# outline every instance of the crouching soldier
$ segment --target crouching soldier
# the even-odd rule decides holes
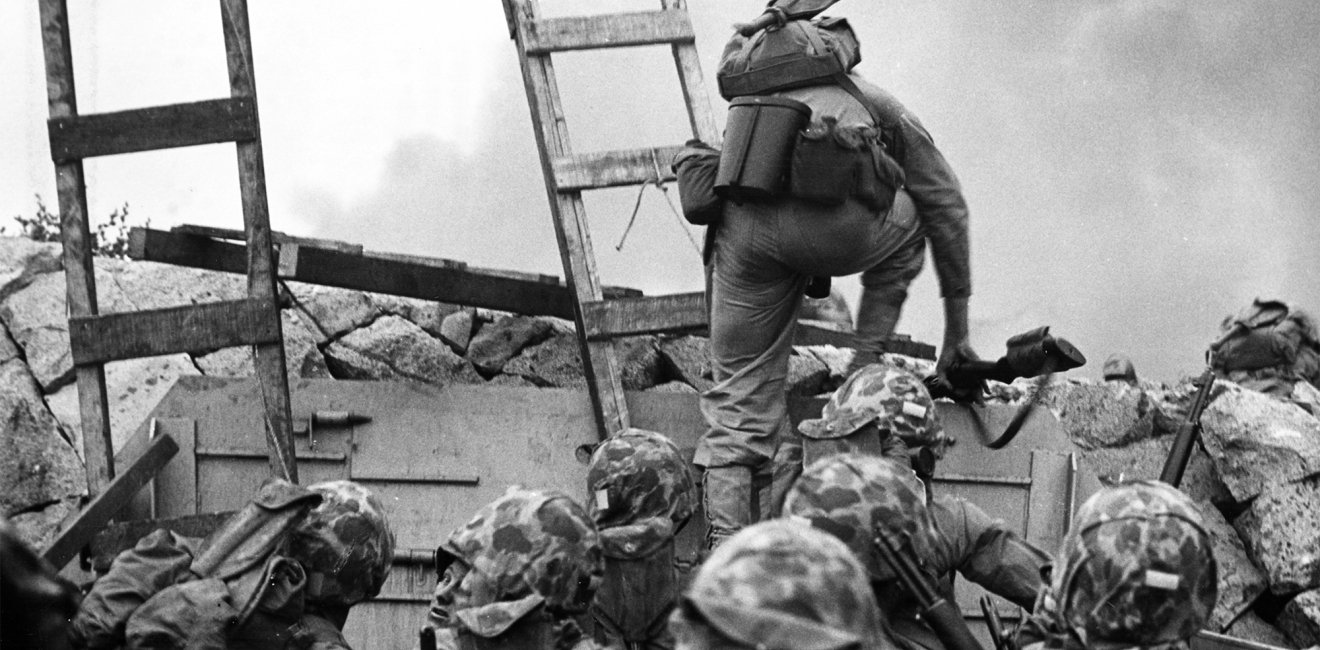
[[[175,648],[279,650],[285,648],[348,649],[341,631],[350,606],[379,594],[393,560],[394,539],[380,503],[367,489],[348,481],[331,481],[306,488],[274,478],[263,485],[254,499],[205,540],[185,537],[163,529],[144,537],[133,549],[121,553],[85,597],[71,627],[70,636],[75,648]]]
[[[679,590],[675,566],[675,537],[694,513],[696,493],[692,476],[677,447],[662,434],[638,429],[628,429],[601,443],[593,452],[587,474],[588,510],[599,530],[605,561],[604,580],[591,607],[598,641],[630,650],[673,648],[673,641],[666,624]]]
[[[715,549],[702,565],[672,617],[672,627],[680,650],[826,650],[897,649],[885,626],[868,584],[866,570],[847,547],[831,536],[796,521],[779,519],[760,522],[741,530]]]
[[[434,633],[436,647],[442,650],[518,649],[523,650],[595,650],[598,646],[584,636],[572,617],[586,613],[602,579],[603,563],[598,532],[584,510],[568,496],[552,491],[535,491],[512,486],[505,494],[479,510],[469,522],[452,533],[436,552],[436,567],[440,575],[423,638]]]
[[[1142,481],[1105,488],[1091,497],[1080,508],[1063,542],[1047,588],[1043,589],[1035,612],[1018,633],[1017,648],[1046,649],[1141,648],[1167,650],[1185,650],[1191,637],[1201,630],[1212,612],[1217,596],[1217,568],[1211,540],[1196,505],[1185,494],[1159,481]]]
[[[914,598],[902,587],[898,576],[874,545],[878,533],[901,540],[928,580],[946,600],[953,602],[953,575],[955,571],[994,593],[1030,608],[1040,585],[1040,568],[1048,563],[1047,555],[1028,545],[968,502],[927,502],[925,488],[909,466],[882,457],[853,454],[838,454],[821,459],[807,468],[785,498],[784,516],[803,519],[841,539],[866,565],[876,597],[896,636],[911,645],[940,650],[945,647],[924,619]]]

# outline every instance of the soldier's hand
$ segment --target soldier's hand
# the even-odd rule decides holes
[[[964,362],[979,360],[979,357],[966,339],[950,343],[946,342],[937,361],[934,375],[927,379],[927,385],[934,397],[948,397],[959,402],[980,402],[984,391],[984,380],[957,381],[949,375],[951,370]]]

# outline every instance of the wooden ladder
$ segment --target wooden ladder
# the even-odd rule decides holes
[[[630,335],[698,330],[708,326],[704,292],[660,296],[605,299],[597,272],[582,193],[588,190],[673,180],[669,165],[680,146],[573,154],[569,144],[569,136],[551,59],[554,52],[669,44],[673,53],[693,135],[718,149],[721,138],[703,82],[692,25],[683,0],[661,0],[661,10],[572,17],[540,18],[536,0],[503,0],[511,37],[516,44],[566,279],[574,295],[574,313],[585,373],[600,435],[604,438],[630,425],[613,339]]]
[[[50,148],[55,165],[68,304],[70,346],[76,377],[90,497],[102,494],[116,477],[103,364],[112,361],[251,344],[264,408],[271,475],[297,482],[298,474],[294,455],[288,384],[272,248],[246,0],[221,0],[220,4],[231,91],[229,98],[80,116],[77,110],[66,0],[40,0],[40,11],[48,88]],[[233,141],[236,145],[247,252],[248,298],[126,313],[99,314],[82,160],[91,157]]]

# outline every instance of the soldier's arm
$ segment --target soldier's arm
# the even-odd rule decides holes
[[[1046,553],[1007,528],[1003,522],[992,518],[978,507],[968,501],[946,497],[941,497],[934,500],[932,509],[937,521],[954,546],[954,565],[958,572],[968,579],[993,593],[1029,610],[1033,607],[1041,584],[1041,569],[1051,561]]]

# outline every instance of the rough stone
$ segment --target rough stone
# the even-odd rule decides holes
[[[814,346],[798,346],[794,348],[798,354],[809,355],[813,356],[827,367],[829,371],[829,390],[833,390],[847,378],[847,369],[856,353],[854,349],[840,348],[830,345],[818,345]]]
[[[464,308],[460,306],[436,301],[374,293],[366,294],[381,312],[400,316],[413,322],[433,336],[439,336],[441,326],[445,317]]]
[[[1252,559],[1265,571],[1271,591],[1277,594],[1286,594],[1320,587],[1320,506],[1320,476],[1290,483],[1271,483],[1264,488],[1246,511],[1233,522]]]
[[[1149,400],[1143,391],[1121,383],[1092,383],[1085,380],[1069,379],[1062,381],[1056,381],[1047,388],[1041,402],[1056,415],[1071,440],[1079,447],[1086,449],[1124,445],[1150,436],[1152,432],[1150,421],[1143,417],[1149,409]]]
[[[369,326],[352,332],[328,345],[324,352],[328,366],[335,377],[347,379],[392,379],[413,380],[441,386],[453,384],[477,384],[485,382],[466,360],[456,355],[444,344],[431,336],[414,323],[396,315],[387,315],[378,319]]]
[[[286,309],[281,314],[287,376],[291,380],[301,378],[327,378],[331,376],[324,357],[317,344],[324,338],[318,329],[304,320],[305,311]],[[250,346],[223,349],[193,358],[203,375],[219,377],[238,377],[253,376],[255,372],[254,357]]]
[[[832,287],[830,296],[820,299],[804,298],[798,316],[799,320],[821,321],[838,326],[843,331],[853,331],[853,320],[847,299],[837,287]]]
[[[507,362],[504,367],[504,374],[521,377],[540,387],[585,388],[586,382],[577,339],[574,334],[554,333],[550,338],[536,345],[527,347],[517,356]]]
[[[318,343],[325,343],[369,324],[381,314],[380,308],[363,292],[331,287],[302,284],[289,285],[295,296],[297,305],[306,316],[306,320],[319,334]]]
[[[86,476],[82,464],[72,448],[59,431],[59,424],[37,399],[35,403],[30,399],[31,387],[10,388],[14,385],[32,381],[16,362],[5,363],[0,379],[0,513],[9,516],[31,510],[39,510],[54,502],[83,494],[86,487]]]
[[[1282,632],[1262,619],[1252,611],[1247,611],[1229,627],[1225,634],[1237,638],[1292,650],[1296,645]]]
[[[907,370],[915,374],[920,377],[928,376],[934,372],[935,362],[929,360],[917,358],[895,353],[885,353],[884,358],[885,362]]]
[[[81,497],[68,497],[52,503],[41,509],[20,513],[9,518],[10,522],[17,530],[22,540],[36,549],[44,549],[52,542],[63,521],[79,509]]]
[[[1300,648],[1306,648],[1320,644],[1320,590],[1313,589],[1296,595],[1290,602],[1285,605],[1276,622],[1279,628]]]
[[[469,345],[467,357],[478,371],[489,377],[499,373],[507,361],[515,356],[526,347],[546,340],[552,334],[552,325],[543,319],[520,315],[508,315],[482,327],[474,336]]]
[[[62,270],[62,246],[57,243],[36,242],[24,237],[0,237],[0,302],[13,293],[24,288],[41,274],[57,272]]]
[[[1218,600],[1207,624],[1213,631],[1222,631],[1241,614],[1248,609],[1267,588],[1265,576],[1251,561],[1242,542],[1237,533],[1216,507],[1206,502],[1198,502],[1208,532],[1212,537],[1214,555],[1218,569]]]
[[[699,391],[681,380],[673,380],[659,384],[650,389],[651,392],[687,394],[699,394]]]
[[[1246,501],[1258,495],[1267,484],[1287,482],[1320,473],[1320,422],[1297,406],[1224,382],[1224,390],[1207,407],[1201,419],[1203,440],[1207,451],[1215,462],[1225,483],[1237,501]]]
[[[475,311],[469,308],[460,310],[450,314],[443,319],[439,329],[438,338],[447,344],[458,355],[465,357],[475,328]]]
[[[656,336],[635,336],[616,340],[615,347],[620,369],[620,380],[624,390],[647,390],[661,381],[661,363]]]
[[[686,383],[699,392],[703,392],[713,386],[711,361],[708,338],[692,336],[682,336],[673,338],[665,337],[659,340],[659,350],[663,371],[663,376]]]
[[[521,376],[505,374],[501,374],[494,377],[487,382],[487,385],[498,386],[529,387],[534,388],[539,387],[535,383]]]
[[[186,354],[180,354],[116,361],[105,366],[108,405],[112,440],[116,450],[129,439],[174,384],[180,376],[193,376],[202,374]],[[83,448],[81,419],[76,385],[70,384],[46,396],[46,402],[50,410],[71,434],[74,447],[81,457]]]
[[[246,296],[244,280],[239,276],[161,264],[98,258],[94,261],[97,276],[98,302],[101,314],[108,314],[236,299]],[[74,375],[70,353],[65,299],[66,291],[63,273],[47,273],[39,276],[25,288],[8,296],[0,306],[0,314],[15,340],[24,351],[30,368],[45,392],[51,392],[73,381]]]
[[[802,355],[794,354],[789,357],[789,365],[785,391],[790,395],[805,396],[815,396],[827,391],[826,387],[830,376],[830,369],[813,355]]]
[[[1099,478],[1102,483],[1110,485],[1123,481],[1145,479],[1158,479],[1173,442],[1170,435],[1138,441],[1122,447],[1107,447],[1079,451],[1079,460],[1085,468]],[[1232,496],[1219,478],[1216,468],[1205,453],[1195,447],[1179,487],[1184,492],[1198,501],[1219,504],[1232,502]]]

